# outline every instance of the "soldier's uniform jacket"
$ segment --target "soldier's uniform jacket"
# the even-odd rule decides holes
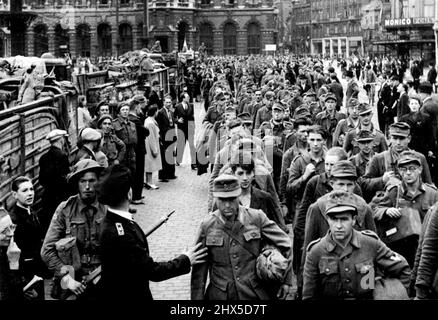
[[[419,212],[421,219],[423,220],[427,212],[438,200],[438,193],[437,188],[433,185],[422,183],[416,193],[413,195],[409,195],[403,182],[398,188],[396,185],[389,186],[386,190],[385,194],[381,197],[376,196],[370,204],[373,210],[375,220],[381,220],[388,208],[395,208],[398,203],[398,208],[402,208],[407,207],[415,209]]]
[[[343,147],[345,151],[351,155],[358,154],[360,151],[359,146],[354,141],[358,133],[362,130],[360,124],[359,124],[357,128],[353,130],[351,130],[346,134],[344,143]],[[374,153],[379,153],[384,151],[388,149],[388,145],[384,133],[377,129],[373,127],[372,131],[371,131],[374,136],[374,140],[372,145]]]
[[[320,161],[316,162],[309,153],[297,156],[293,161],[289,169],[289,179],[287,183],[287,190],[288,194],[293,194],[294,198],[300,200],[303,194],[305,186],[312,176],[311,176],[305,181],[301,178],[305,172],[306,166],[310,163],[314,164],[316,169],[314,175],[317,175],[325,171],[325,162],[324,164],[325,152]]]
[[[82,269],[90,270],[100,264],[100,239],[102,223],[106,213],[107,207],[96,200],[94,203],[89,206],[82,202],[79,195],[75,195],[60,204],[56,210],[45,238],[41,251],[42,259],[50,270],[55,272],[55,276],[62,276],[68,273],[68,269],[63,268],[64,264],[58,255],[55,244],[58,240],[68,237],[76,237],[76,242],[80,256]],[[81,279],[82,272],[75,272],[76,279]]]
[[[283,153],[281,170],[280,183],[280,198],[282,202],[286,202],[286,188],[289,177],[289,169],[293,159],[302,154],[302,153],[297,145],[297,143],[296,142],[293,146],[288,149]]]
[[[264,106],[258,110],[255,118],[254,129],[259,129],[259,128],[263,122],[270,121],[272,118],[272,109],[273,108],[269,109],[265,106]]]
[[[365,159],[360,152],[359,153],[353,156],[348,159],[351,163],[353,163],[356,168],[357,172],[357,175],[359,178],[364,176],[365,175],[367,166],[369,162],[369,160]],[[370,158],[371,159],[372,155]]]
[[[375,233],[367,230],[361,232],[354,230],[351,239],[344,249],[335,243],[329,230],[324,238],[316,240],[308,246],[304,272],[303,299],[373,299],[373,290],[370,285],[374,284],[374,278],[382,272],[390,277],[399,279],[407,289],[409,285],[410,267],[404,258],[391,250],[380,240]]]
[[[343,146],[343,143],[340,143],[339,137],[343,134],[344,135],[351,130],[355,129],[357,127],[356,126],[349,116],[348,118],[344,119],[341,119],[338,123],[333,134],[333,142],[332,146]]]
[[[102,147],[102,151],[107,157],[109,162],[109,166],[113,164],[115,160],[118,160],[120,164],[123,160],[125,156],[126,151],[126,147],[122,140],[118,138],[115,134],[109,133],[105,134],[103,134]]]
[[[196,243],[202,242],[208,249],[208,255],[207,262],[193,266],[191,281],[191,299],[196,300],[206,299],[211,300],[264,300],[273,298],[268,292],[270,288],[264,287],[256,274],[256,260],[261,251],[263,242],[267,241],[275,245],[287,259],[291,259],[291,241],[287,234],[279,228],[277,224],[271,220],[260,210],[249,209],[239,205],[239,213],[234,223],[224,221],[218,209],[205,218],[201,225],[197,238]],[[292,285],[292,276],[291,263],[289,267],[284,284]],[[211,278],[207,290],[205,290],[207,275]]]
[[[262,123],[258,130],[259,130],[257,136],[256,134],[257,137],[262,139],[267,135],[275,136],[274,137],[274,152],[278,153],[279,155],[283,155],[283,148],[286,136],[284,132],[285,128],[283,124],[284,123],[274,124],[274,123],[272,119],[269,120]]]
[[[309,207],[307,214],[305,226],[304,247],[305,248],[313,241],[325,235],[329,229],[329,225],[325,213],[325,209],[329,194],[326,194],[318,199],[318,200]],[[353,194],[356,204],[358,213],[356,217],[356,222],[354,226],[355,230],[370,230],[376,233],[376,226],[373,217],[373,213],[371,207],[367,204],[363,198],[355,194]]]
[[[135,150],[137,142],[137,136],[136,127],[134,123],[128,120],[124,120],[123,118],[119,117],[113,121],[113,125],[114,131],[117,137],[122,140],[126,147],[125,158],[123,164],[130,168],[135,168],[136,158]]]
[[[185,255],[181,255],[176,258],[166,262],[156,262],[150,257],[147,239],[143,232],[136,222],[132,220],[113,212],[111,208],[108,212],[103,222],[101,239],[102,259],[102,291],[104,300],[130,301],[145,300],[152,300],[152,296],[149,288],[149,281],[161,281],[190,272],[190,259]]]
[[[221,118],[221,114],[218,109],[217,106],[214,105],[210,107],[209,108],[203,120],[203,122],[208,122],[214,125],[217,120]]]
[[[379,154],[375,154],[371,159],[369,163],[367,168],[366,173],[361,183],[362,191],[367,195],[374,195],[378,191],[383,191],[385,188],[382,177],[386,171],[394,171],[396,175],[398,175],[397,162],[397,157],[390,149]],[[432,184],[432,181],[427,161],[423,154],[419,154],[422,166],[422,170],[421,177],[423,182],[430,184]]]
[[[315,120],[316,125],[320,125],[327,131],[329,135],[326,142],[327,148],[331,148],[333,145],[332,135],[334,132],[340,120],[345,119],[347,116],[343,113],[337,112],[335,109],[334,114],[333,118],[326,112],[328,111],[323,111],[317,114]]]

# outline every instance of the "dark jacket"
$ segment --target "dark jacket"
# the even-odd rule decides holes
[[[168,144],[172,142],[173,141],[166,141],[166,136],[168,131],[174,129],[175,129],[175,118],[172,111],[169,111],[170,115],[171,118],[169,118],[165,108],[162,108],[162,109],[158,111],[156,118],[157,123],[160,131],[160,138],[162,143],[164,144]]]
[[[181,102],[175,106],[174,118],[175,116],[176,122],[179,118],[183,118],[184,121],[182,123],[178,122],[177,122],[178,128],[182,130],[186,135],[188,131],[189,122],[194,120],[194,111],[193,104],[189,103],[188,104],[187,109],[184,109],[184,108]]]
[[[142,301],[153,299],[149,287],[149,281],[161,281],[191,272],[190,271],[190,261],[188,257],[183,255],[167,262],[155,262],[149,255],[148,243],[145,235],[136,222],[129,220],[114,213],[109,209],[103,223],[101,238],[102,284],[103,290],[103,296],[105,300]]]
[[[415,113],[408,113],[401,117],[399,121],[405,122],[410,125],[410,130],[411,140],[409,144],[410,148],[426,156],[427,156],[429,150],[435,152],[436,148],[435,138],[434,140],[433,136],[433,132],[432,121],[429,115],[420,111]]]
[[[42,245],[43,236],[40,223],[36,214],[30,210],[31,214],[25,209],[15,204],[9,213],[13,223],[17,225],[14,235],[14,240],[21,251],[19,266],[27,281],[30,281],[34,275],[41,275],[43,268],[43,261],[42,263],[40,252]]]
[[[22,290],[24,282],[23,281],[20,270],[10,270],[9,265],[7,254],[7,247],[0,247],[0,301],[4,300],[15,301],[20,301],[24,299]]]
[[[268,217],[270,219],[277,223],[280,228],[285,231],[287,230],[282,213],[276,205],[274,200],[270,194],[254,187],[251,187],[251,197],[250,208],[255,209],[259,209],[263,211]]]
[[[331,92],[334,93],[337,99],[337,107],[341,107],[343,103],[343,100],[344,94],[342,85],[338,82],[332,82],[329,86]]]
[[[128,116],[129,121],[133,122],[135,124],[137,136],[137,143],[135,149],[136,154],[142,154],[144,155],[146,153],[145,140],[148,135],[149,135],[149,131],[148,129],[144,127],[144,121],[140,120],[142,119],[136,115],[130,113]]]

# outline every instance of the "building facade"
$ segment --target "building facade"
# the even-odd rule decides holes
[[[311,53],[326,56],[349,56],[352,54],[364,55],[364,44],[361,25],[362,14],[361,12],[362,6],[370,2],[370,0],[313,0],[311,3],[311,22],[312,26],[311,35]]]
[[[23,11],[30,10],[37,14],[37,18],[27,27],[24,55],[39,56],[45,52],[50,52],[60,57],[68,52],[72,56],[94,57],[101,56],[115,56],[128,51],[144,48],[146,35],[148,38],[150,47],[154,41],[159,40],[164,53],[181,50],[185,40],[188,47],[196,50],[203,41],[209,53],[214,55],[233,54],[241,55],[263,53],[266,44],[277,44],[277,11],[274,0],[149,0],[146,11],[144,5],[146,0],[23,0]],[[145,15],[148,17],[149,29],[144,28]]]
[[[378,39],[373,43],[385,46],[391,55],[406,58],[422,59],[427,62],[435,61],[435,35],[433,27],[436,20],[436,12],[438,4],[437,0],[391,0],[390,7],[390,16],[382,21],[383,27],[385,31],[381,39]]]
[[[311,0],[300,0],[295,2],[294,2],[289,20],[290,32],[289,30],[290,38],[290,48],[292,53],[297,54],[309,54],[311,50],[310,51],[311,28],[312,28],[311,21]]]

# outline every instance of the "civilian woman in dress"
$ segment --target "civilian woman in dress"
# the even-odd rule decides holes
[[[153,177],[153,173],[162,169],[160,149],[159,134],[159,128],[157,123],[155,119],[158,111],[157,105],[152,105],[147,112],[147,117],[143,126],[148,129],[150,133],[146,138],[146,145],[145,166],[146,178],[145,189],[158,189],[159,187],[152,183]]]

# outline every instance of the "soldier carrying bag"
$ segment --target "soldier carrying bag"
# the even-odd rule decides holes
[[[377,228],[379,236],[385,244],[389,244],[399,240],[407,238],[411,236],[419,236],[421,232],[421,218],[418,210],[408,207],[400,207],[400,187],[398,184],[397,189],[396,208],[400,211],[401,217],[397,219],[392,218],[385,216],[377,223]]]

